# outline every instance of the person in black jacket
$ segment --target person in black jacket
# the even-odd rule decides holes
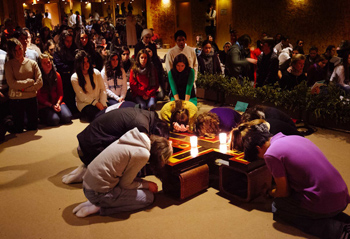
[[[302,82],[307,80],[306,76],[303,71],[305,62],[305,56],[301,54],[297,54],[293,56],[291,61],[291,65],[286,71],[282,73],[282,77],[279,82],[279,84],[282,90],[292,90],[294,87]]]
[[[75,49],[76,49],[73,39],[73,34],[67,30],[63,30],[60,35],[56,50],[53,57],[54,63],[57,69],[57,72],[61,75],[63,87],[64,96],[63,100],[66,104],[73,115],[79,112],[76,106],[75,95],[71,82],[71,76],[74,72]]]
[[[221,74],[222,72],[220,64],[220,61],[216,53],[212,51],[212,46],[209,40],[205,40],[202,44],[202,51],[200,55],[196,58],[198,59],[199,71],[202,74],[206,74],[204,73],[211,74]]]
[[[279,61],[277,55],[273,50],[274,44],[274,39],[272,38],[264,38],[261,43],[262,45],[262,54],[258,57],[257,66],[257,76],[256,85],[257,87],[261,87],[264,85],[272,85],[276,82],[278,81],[278,75]]]
[[[66,184],[72,183],[81,182],[86,168],[94,159],[101,152],[112,143],[120,138],[124,134],[133,128],[137,127],[139,131],[148,134],[153,134],[168,138],[169,138],[169,129],[167,123],[158,118],[158,114],[153,111],[141,110],[143,109],[128,107],[130,108],[122,108],[113,110],[98,117],[93,121],[80,133],[77,136],[79,142],[78,151],[79,156],[83,164],[69,174],[63,176],[62,182]]]

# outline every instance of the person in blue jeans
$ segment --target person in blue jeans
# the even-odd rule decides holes
[[[98,213],[103,216],[105,216],[121,212],[135,210],[143,208],[151,204],[154,200],[154,193],[158,193],[158,188],[156,183],[138,178],[136,178],[137,174],[148,162],[152,170],[156,175],[166,164],[173,151],[170,142],[165,138],[153,135],[147,136],[147,134],[140,132],[136,127],[123,135],[120,139],[115,141],[103,151],[90,163],[84,176],[83,187],[84,193],[88,201],[77,206],[73,210],[77,217],[85,217],[91,214]]]
[[[266,196],[274,198],[272,209],[274,220],[287,223],[305,232],[321,238],[349,238],[350,234],[350,226],[349,216],[343,213],[350,200],[347,186],[340,174],[331,164],[318,147],[309,140],[303,137],[295,135],[286,136],[282,132],[275,135],[270,134],[268,124],[266,121],[259,119],[238,126],[243,132],[242,140],[244,147],[245,158],[251,161],[259,158],[263,158],[274,179],[275,184],[272,188],[267,184]]]
[[[39,67],[41,71],[43,80],[43,87],[39,90],[37,95],[38,101],[39,114],[40,122],[47,125],[52,126],[56,126],[60,124],[66,124],[71,123],[72,115],[67,105],[62,101],[63,97],[63,89],[62,80],[60,74],[54,69],[53,64],[52,57],[47,54],[41,54],[39,58]]]
[[[134,65],[130,72],[130,86],[134,100],[143,109],[156,110],[156,94],[159,87],[158,76],[156,70],[151,61],[148,53],[145,49],[141,49],[138,53],[136,57]]]

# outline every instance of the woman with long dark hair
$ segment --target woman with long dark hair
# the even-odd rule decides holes
[[[71,123],[72,115],[69,109],[62,100],[63,98],[63,93],[62,80],[59,73],[53,68],[52,56],[46,53],[42,53],[39,58],[39,67],[41,71],[42,75],[43,83],[43,87],[39,90],[37,95],[38,101],[39,114],[40,122],[52,126],[56,126],[61,123],[64,124]]]
[[[119,52],[111,52],[109,55],[104,67],[101,72],[101,74],[105,84],[107,93],[108,104],[111,105],[115,104],[119,102],[123,102],[125,100],[127,91],[127,81],[125,72],[121,65],[122,65]]]
[[[187,57],[183,54],[179,54],[174,58],[173,67],[168,74],[169,82],[171,90],[171,101],[176,100],[184,100],[189,101],[196,105],[197,105],[197,100],[194,89],[194,84],[195,74],[193,69],[189,65]]]
[[[94,67],[100,71],[102,70],[103,66],[104,63],[102,58],[101,55],[96,52],[95,46],[91,39],[91,37],[84,31],[79,32],[81,33],[77,33],[76,38],[76,43],[77,47],[79,50],[83,50],[88,53],[91,57],[92,63]]]
[[[81,119],[91,122],[95,117],[97,113],[107,107],[107,97],[105,87],[101,75],[99,71],[93,68],[90,57],[85,51],[81,50],[76,54],[75,61],[75,70],[76,72],[72,75],[71,80],[73,88],[76,94],[76,101],[78,110],[81,112]]]
[[[134,99],[136,103],[140,105],[142,109],[146,109],[155,110],[156,106],[156,93],[159,86],[157,74],[155,68],[151,62],[150,57],[148,53],[144,48],[138,52],[135,62],[130,72],[130,86],[132,93]]]
[[[55,65],[58,73],[61,75],[63,87],[64,96],[63,100],[67,105],[73,115],[79,112],[76,106],[75,97],[75,93],[72,86],[71,81],[71,77],[74,71],[75,50],[76,48],[73,42],[73,34],[67,30],[63,30],[60,35],[56,50],[53,56]]]

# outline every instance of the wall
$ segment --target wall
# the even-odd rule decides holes
[[[342,39],[349,39],[350,0],[339,0],[335,1],[329,0],[233,0],[233,27],[238,30],[239,35],[246,33],[250,35],[255,43],[262,31],[266,31],[271,37],[279,33],[288,35],[292,44],[295,45],[298,39],[303,39],[305,42],[304,49],[306,53],[312,44],[317,46],[322,54],[328,45],[332,44],[337,46]]]
[[[147,28],[154,28],[155,32],[159,34],[162,39],[164,44],[171,44],[172,47],[175,43],[173,37],[175,30],[175,2],[169,1],[168,3],[164,3],[164,0],[146,0],[147,20]]]

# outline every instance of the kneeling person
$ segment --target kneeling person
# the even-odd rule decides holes
[[[153,135],[149,137],[144,133],[141,133],[136,127],[125,134],[109,146],[90,163],[83,178],[83,185],[84,193],[88,201],[77,206],[73,211],[78,217],[82,217],[99,212],[99,214],[104,216],[126,211],[131,211],[146,207],[152,203],[154,199],[154,195],[158,190],[157,185],[153,182],[148,181],[136,178],[137,174],[148,162],[156,175],[159,175],[160,171],[172,154],[172,147],[169,141],[165,138]]]

